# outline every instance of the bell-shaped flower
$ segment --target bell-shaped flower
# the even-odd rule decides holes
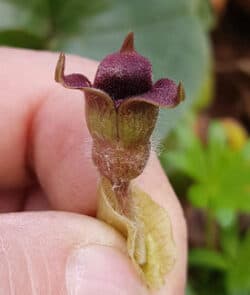
[[[84,75],[77,73],[66,75],[64,74],[65,62],[65,54],[61,54],[58,61],[55,74],[55,80],[67,88],[84,90],[86,101],[86,116],[87,124],[93,139],[108,141],[120,141],[123,145],[128,147],[132,145],[147,143],[153,131],[157,118],[159,107],[172,108],[179,104],[184,98],[184,92],[181,82],[178,86],[171,80],[167,78],[163,78],[154,83],[152,80],[152,71],[151,64],[148,59],[137,53],[134,47],[134,38],[133,33],[129,33],[124,41],[120,51],[114,53],[107,56],[100,62],[93,84]]]

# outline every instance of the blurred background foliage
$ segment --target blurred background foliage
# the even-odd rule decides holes
[[[137,50],[152,60],[155,79],[165,76],[184,83],[187,98],[181,106],[173,110],[161,111],[159,122],[154,137],[160,148],[160,160],[182,203],[188,224],[190,252],[189,259],[189,280],[186,294],[193,295],[250,295],[250,141],[248,136],[250,127],[250,5],[248,0],[135,0],[131,1],[113,0],[0,0],[0,45],[44,50],[63,51],[80,55],[99,60],[109,53],[116,50],[128,31],[135,31]]]

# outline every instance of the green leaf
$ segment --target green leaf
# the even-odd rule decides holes
[[[194,290],[190,284],[188,284],[186,288],[186,290],[185,295],[197,295],[197,294]]]
[[[215,24],[215,19],[212,9],[210,1],[204,0],[191,0],[190,2],[194,3],[193,4],[193,9],[194,13],[200,17],[200,20],[206,30],[208,30],[212,29]]]
[[[201,208],[205,209],[210,207],[209,202],[209,198],[210,196],[208,191],[203,189],[205,188],[202,186],[204,185],[194,184],[189,188],[188,193],[188,198],[191,203],[194,207]]]
[[[175,130],[177,137],[179,148],[183,152],[171,151],[166,151],[166,157],[165,164],[167,160],[172,165],[180,171],[184,173],[188,176],[198,181],[205,181],[207,177],[206,172],[207,168],[206,167],[207,163],[206,162],[205,154],[200,141],[195,135],[191,129],[187,128],[183,128],[183,126],[179,126]]]
[[[206,79],[205,79],[201,89],[200,90],[198,97],[195,101],[192,106],[192,110],[196,113],[198,113],[205,109],[209,107],[215,98],[214,93],[215,85],[215,81],[214,70],[212,62],[211,61],[210,69],[208,70]]]
[[[195,266],[207,268],[215,270],[225,271],[228,267],[227,261],[221,253],[210,250],[200,248],[199,250],[198,248],[190,251],[189,257],[189,261],[190,265]]]
[[[221,232],[220,239],[220,244],[223,251],[228,258],[228,259],[232,260],[237,258],[238,253],[240,241],[238,226],[237,221],[229,227],[223,228]]]
[[[235,260],[232,261],[227,277],[227,285],[229,293],[230,294],[240,295],[247,294],[245,295],[250,294],[250,239],[250,233],[248,233],[248,234],[240,245],[237,251],[237,255],[235,259]]]
[[[217,210],[215,214],[216,215],[216,219],[221,227],[225,228],[229,228],[236,222],[237,216],[236,212],[233,210],[231,209],[221,208]]]
[[[16,47],[20,47],[20,46],[28,48],[39,49],[43,48],[44,44],[44,40],[40,38],[36,35],[34,35],[28,32],[17,30],[6,30],[4,31],[0,31],[0,45],[3,45],[8,44],[9,46]]]
[[[242,154],[245,160],[248,164],[249,166],[250,164],[250,139],[248,139],[244,147],[243,146]]]
[[[47,6],[47,1],[39,1],[32,0],[28,1],[0,0],[0,31],[13,31],[20,32],[21,36],[24,33],[34,35],[38,38],[44,38],[44,48],[45,43],[49,30],[50,22],[46,15],[44,11]],[[37,11],[40,11],[40,13],[35,13],[34,7],[37,7]],[[13,40],[11,43],[6,42],[5,45],[12,45]],[[22,47],[22,41],[18,46]]]
[[[238,151],[233,150],[227,142],[224,130],[217,122],[212,123],[209,129],[208,142],[206,146],[202,144],[194,133],[192,123],[186,121],[178,127],[176,133],[178,140],[178,145],[173,151],[167,152],[164,157],[164,165],[167,167],[169,163],[170,166],[193,180],[193,182],[188,191],[188,195],[189,199],[194,206],[201,208],[211,208],[217,215],[221,225],[229,223],[235,213],[235,211],[250,212],[250,184],[249,180],[250,170],[250,164],[248,150],[248,143],[242,150]],[[226,217],[225,212],[232,212]],[[223,221],[223,212],[220,210],[224,210],[224,219]]]
[[[70,53],[74,53],[100,60],[106,55],[118,49],[127,31],[134,31],[136,38],[136,48],[142,54],[150,58],[153,65],[155,79],[166,76],[178,81],[183,81],[187,99],[181,106],[173,110],[161,110],[159,122],[155,134],[157,140],[161,139],[176,123],[178,119],[195,100],[207,79],[207,74],[210,68],[210,51],[208,39],[204,28],[201,24],[200,11],[200,4],[187,0],[158,0],[154,1],[144,0],[125,1],[121,0],[94,0],[90,1],[74,0],[30,0],[26,1],[18,0],[0,0],[0,30],[20,30],[39,37],[44,40],[43,48],[58,50],[63,50]],[[15,45],[28,47],[31,45],[22,41]],[[5,38],[6,45],[13,44],[7,40],[11,40]],[[10,15],[5,17],[7,9]]]

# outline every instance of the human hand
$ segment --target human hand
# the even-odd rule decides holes
[[[136,181],[153,199],[168,210],[173,227],[174,240],[177,246],[177,261],[173,269],[166,279],[166,286],[159,291],[151,293],[144,287],[126,253],[126,245],[124,239],[112,228],[87,214],[94,217],[97,205],[96,191],[98,176],[91,159],[91,140],[84,120],[84,98],[81,92],[64,89],[54,81],[54,68],[59,54],[0,48],[0,132],[1,136],[0,141],[0,295],[59,294],[75,295],[80,294],[118,294],[136,294],[159,294],[180,295],[184,294],[186,270],[186,228],[181,207],[156,158],[153,153],[144,172]],[[96,62],[72,56],[68,59],[67,72],[80,72],[93,79],[97,66]]]

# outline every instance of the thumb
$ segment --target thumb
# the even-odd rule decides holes
[[[56,294],[78,295],[89,294],[93,295],[102,294],[131,294],[147,294],[127,256],[125,243],[122,237],[105,224],[90,217],[69,213],[47,211],[41,212],[2,214],[0,220],[0,294],[24,294],[28,295],[39,294],[51,295]]]

